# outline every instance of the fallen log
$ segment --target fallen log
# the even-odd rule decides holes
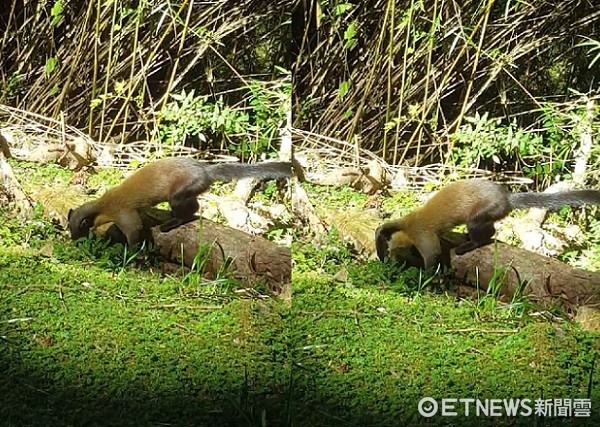
[[[486,292],[492,286],[498,286],[499,295],[510,300],[516,295],[525,295],[542,307],[560,306],[569,310],[579,306],[600,306],[600,273],[575,268],[554,258],[547,257],[527,250],[498,241],[492,244],[472,251],[460,256],[456,255],[453,249],[466,240],[465,234],[449,232],[442,236],[442,262],[452,267],[453,274],[461,283]],[[415,250],[410,255],[410,265],[416,266],[423,261]]]
[[[500,293],[510,298],[518,294],[525,295],[543,307],[549,307],[558,305],[569,310],[579,306],[600,306],[600,272],[594,272],[572,267],[554,258],[548,257],[523,249],[500,242],[495,243],[460,256],[451,253],[451,263],[457,278],[465,283],[479,286],[486,291],[489,285],[501,284]]]
[[[203,268],[203,276],[209,279],[215,279],[226,265],[235,278],[251,285],[261,282],[266,283],[273,294],[281,294],[283,286],[291,284],[291,248],[282,247],[271,242],[260,236],[252,235],[219,224],[207,219],[202,218],[189,223],[163,234],[157,227],[152,228],[152,238],[162,256],[171,262],[180,263],[190,267],[198,264],[197,255],[202,256]]]
[[[165,233],[159,230],[158,225],[171,217],[169,212],[155,208],[151,208],[144,211],[142,215],[144,237],[152,242],[166,261],[191,268],[202,266],[201,271],[203,277],[212,281],[222,274],[226,266],[233,277],[250,285],[264,283],[276,295],[287,293],[291,280],[291,252],[290,248],[280,246],[264,238],[224,226],[204,218],[191,222]],[[125,243],[126,239],[116,226],[112,225],[102,234],[115,242]]]

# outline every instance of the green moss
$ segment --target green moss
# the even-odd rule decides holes
[[[426,396],[437,398],[543,398],[585,397],[594,357],[598,354],[597,335],[582,331],[568,322],[550,324],[527,318],[506,317],[497,311],[481,312],[472,304],[444,295],[424,294],[411,298],[389,290],[370,287],[348,289],[345,285],[317,279],[315,275],[297,274],[294,278],[293,331],[297,334],[293,339],[303,344],[294,352],[294,359],[302,367],[294,372],[294,404],[299,412],[300,425],[403,425],[425,421],[417,412],[417,401]],[[471,418],[448,418],[436,417],[431,420],[435,425],[454,425],[458,422],[482,423]],[[531,425],[533,418],[520,418],[515,420],[499,419],[495,425]],[[592,403],[600,397],[596,386],[592,391]],[[596,370],[592,379],[596,385],[600,379]]]
[[[65,264],[36,254],[2,249],[0,253],[0,371],[2,375],[0,417],[15,424],[119,424],[121,419],[126,424],[171,422],[178,423],[239,422],[265,409],[274,420],[282,416],[281,390],[285,390],[288,379],[285,341],[273,346],[282,329],[279,312],[289,310],[283,303],[273,300],[261,301],[236,297],[234,293],[215,294],[210,286],[198,286],[193,296],[181,292],[179,280],[132,269],[117,273],[91,265],[72,263]]]
[[[40,208],[33,220],[23,223],[4,209],[0,209],[0,394],[0,419],[3,425],[258,425],[264,416],[270,423],[280,423],[287,417],[286,404],[289,381],[289,346],[282,320],[289,314],[289,303],[263,296],[250,297],[248,292],[240,292],[242,284],[226,276],[212,282],[203,281],[195,271],[184,277],[172,277],[161,274],[153,250],[146,250],[136,255],[126,251],[122,246],[109,247],[101,240],[88,239],[76,244],[42,216]],[[66,187],[73,174],[56,167],[18,163],[13,166],[17,174],[27,176],[28,191],[45,183],[49,186]],[[121,180],[121,172],[102,171],[90,177],[89,185],[100,192]]]

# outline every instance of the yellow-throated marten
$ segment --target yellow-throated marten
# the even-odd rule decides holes
[[[513,209],[538,207],[556,210],[566,206],[580,206],[586,204],[600,205],[600,190],[579,190],[551,193],[528,192],[524,193],[511,193],[501,184],[481,179],[472,179],[452,183],[440,190],[420,208],[399,219],[384,223],[375,232],[377,255],[382,262],[394,248],[409,250],[414,245],[423,259],[425,268],[434,267],[438,262],[441,251],[439,235],[459,225],[466,223],[469,241],[457,247],[455,251],[458,256],[490,243],[495,233],[494,222],[506,217]]]
[[[99,198],[68,212],[69,229],[73,240],[87,235],[91,229],[105,223],[114,222],[126,237],[129,245],[134,245],[140,242],[142,223],[139,210],[150,207],[162,202],[169,202],[173,218],[160,225],[160,230],[166,232],[195,219],[195,214],[199,208],[197,196],[207,190],[216,181],[231,181],[246,178],[253,178],[261,180],[286,178],[291,176],[291,162],[267,162],[256,164],[229,163],[209,164],[192,159],[179,157],[158,160],[143,167],[125,179],[121,184],[110,189]]]

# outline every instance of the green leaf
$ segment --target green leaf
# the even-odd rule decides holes
[[[63,10],[63,6],[61,1],[60,0],[55,2],[51,10],[51,15],[53,18],[60,17],[62,14]]]
[[[352,84],[348,81],[344,81],[340,83],[338,91],[338,95],[340,99],[342,99],[346,96],[350,89],[351,85]]]
[[[124,94],[125,93],[126,85],[127,85],[126,81],[122,80],[121,80],[115,83],[115,92],[120,95]]]
[[[55,2],[51,10],[52,21],[52,25],[55,26],[59,23],[62,18],[63,13],[63,9],[62,0],[61,2],[60,0]]]
[[[357,28],[355,22],[351,22],[345,31],[344,34],[344,38],[346,41],[350,41],[355,39],[357,32]]]
[[[343,14],[354,7],[354,5],[350,3],[344,3],[337,5],[334,10],[334,14],[337,16],[339,16]]]
[[[55,70],[58,64],[58,60],[56,58],[52,57],[47,59],[45,66],[45,72],[47,77],[49,77],[51,73]]]

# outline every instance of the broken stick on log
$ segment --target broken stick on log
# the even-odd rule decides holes
[[[23,221],[33,218],[34,214],[33,204],[23,190],[12,169],[9,163],[5,160],[4,155],[0,152],[0,195],[4,196],[15,208],[17,213],[17,218]]]

